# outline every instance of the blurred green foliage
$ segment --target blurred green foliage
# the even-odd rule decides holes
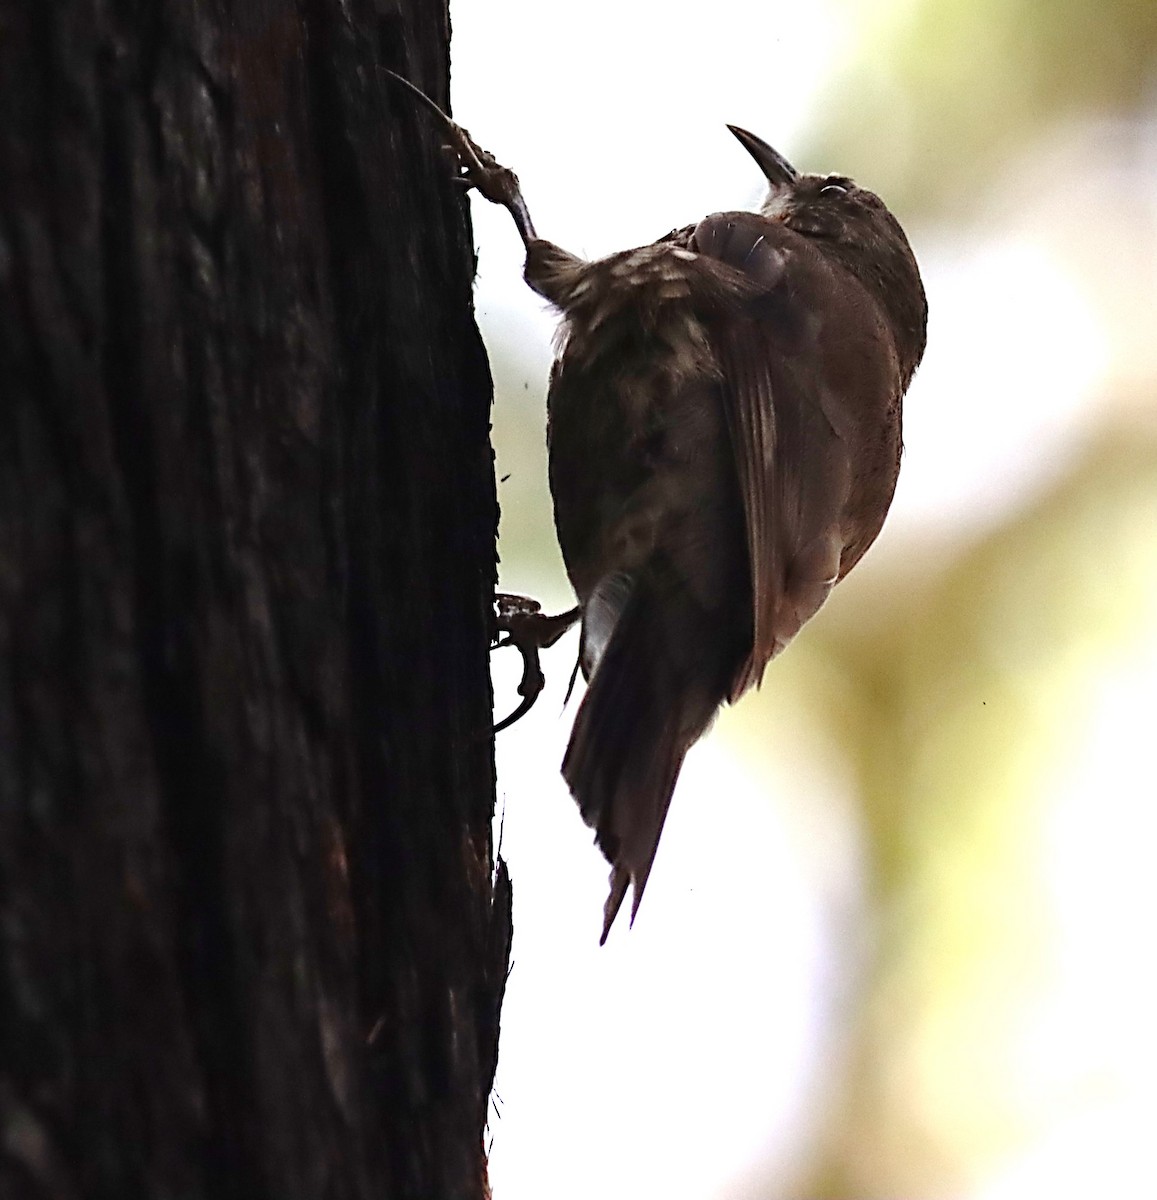
[[[1058,1001],[1061,931],[1050,887],[1049,834],[1059,802],[1075,802],[1087,820],[1113,822],[1157,798],[1152,781],[1140,773],[1146,752],[1139,746],[1131,763],[1125,728],[1102,766],[1105,797],[1091,794],[1079,760],[1090,753],[1098,703],[1122,666],[1144,669],[1157,653],[1157,441],[1121,434],[1106,437],[1059,487],[967,552],[925,593],[893,596],[889,620],[866,631],[851,619],[827,625],[814,652],[837,664],[845,683],[839,711],[846,749],[860,776],[878,920],[879,952],[859,1010],[859,1040],[826,1161],[807,1195],[832,1197],[961,1194],[982,1170],[1016,1148],[1049,1115],[1049,1096],[1032,1095],[1053,1075],[1070,1097],[1084,1086],[1081,1058],[1097,1033],[1071,1018],[1049,1030],[1043,1014]],[[1114,872],[1114,839],[1134,837],[1127,825],[1087,834],[1088,880],[1102,895]],[[1036,1078],[1022,1067],[1033,1026],[1040,1041]],[[1157,703],[1157,681],[1143,677],[1141,691],[1123,702]],[[1145,918],[1123,911],[1119,927],[1142,935]],[[1133,856],[1121,847],[1122,872]]]
[[[808,155],[820,164],[835,164],[889,198],[890,206],[901,212],[928,209],[956,217],[972,214],[992,172],[1003,170],[1039,131],[1082,113],[1110,111],[1132,113],[1157,103],[1157,4],[1152,0],[906,0],[881,4],[863,0],[841,0],[846,37],[851,52],[841,73],[816,111]]]

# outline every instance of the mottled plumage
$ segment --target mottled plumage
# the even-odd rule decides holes
[[[719,213],[646,247],[587,263],[540,239],[528,240],[526,281],[559,308],[564,320],[549,396],[550,479],[559,541],[583,616],[581,664],[589,686],[576,719],[562,771],[612,867],[604,937],[631,883],[637,911],[684,754],[706,729],[723,701],[739,699],[876,539],[889,506],[900,466],[902,397],[924,350],[926,305],[915,261],[900,228],[877,198],[843,178],[796,175],[776,156],[769,174],[773,189],[761,213]],[[762,142],[740,135],[757,156]]]
[[[550,477],[559,542],[581,613],[580,665],[588,683],[563,763],[563,774],[612,868],[603,939],[633,884],[633,917],[643,894],[682,761],[722,705],[759,683],[768,662],[790,641],[877,537],[891,501],[900,465],[902,398],[924,351],[927,308],[917,266],[902,229],[877,197],[844,177],[801,175],[758,137],[731,127],[768,179],[771,190],[760,212],[721,212],[640,248],[588,263],[537,236],[514,176],[443,116],[461,163],[463,179],[510,210],[527,247],[525,280],[560,311],[563,321],[548,397]],[[557,637],[563,618],[531,618],[517,637],[541,646]],[[527,678],[540,678],[528,659]]]

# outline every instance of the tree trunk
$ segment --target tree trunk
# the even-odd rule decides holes
[[[497,509],[488,436],[489,373],[470,307],[474,256],[466,208],[443,168],[435,129],[375,68],[385,64],[446,101],[448,19],[443,3],[318,0],[0,1],[0,1094],[0,1198],[478,1198],[487,1194],[483,1137],[509,946],[509,887],[489,841],[494,788],[488,654]]]

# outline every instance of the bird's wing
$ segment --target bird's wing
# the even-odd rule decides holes
[[[842,548],[841,521],[851,485],[851,450],[830,422],[823,406],[823,373],[816,316],[805,311],[799,297],[802,274],[814,269],[813,261],[781,226],[753,213],[725,213],[706,218],[695,228],[692,249],[745,274],[757,288],[712,328],[712,340],[722,373],[721,391],[733,448],[745,522],[751,574],[753,633],[752,651],[735,676],[730,696],[732,702],[761,679],[766,664],[819,608],[837,579]]]

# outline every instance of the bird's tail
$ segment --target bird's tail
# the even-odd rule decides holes
[[[609,634],[596,648],[597,662],[585,663],[591,681],[578,713],[561,770],[612,869],[601,941],[605,940],[629,886],[633,885],[632,922],[641,901],[678,775],[687,750],[706,730],[727,690],[728,677],[711,661],[709,615],[677,584],[645,572],[631,582],[618,575],[611,593],[622,606]]]

